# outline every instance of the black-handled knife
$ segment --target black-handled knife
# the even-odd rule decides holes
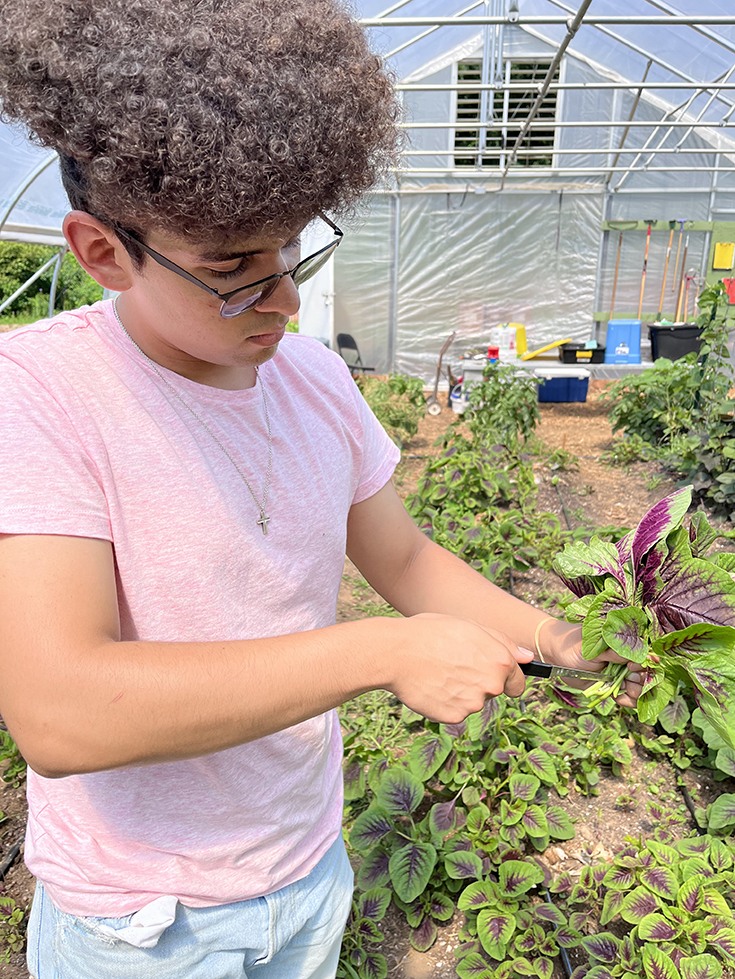
[[[560,677],[562,678],[567,677],[586,680],[601,680],[601,674],[597,672],[562,667],[536,660],[529,662],[523,662],[518,665],[525,676],[548,678]]]

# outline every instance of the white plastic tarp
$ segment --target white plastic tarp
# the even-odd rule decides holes
[[[455,168],[456,93],[452,89],[402,92],[410,151],[400,172],[369,198],[359,219],[348,223],[334,262],[302,290],[301,331],[333,341],[337,332],[350,332],[358,341],[363,360],[378,370],[397,369],[431,378],[442,341],[452,330],[458,333],[455,350],[481,343],[495,322],[517,321],[526,324],[530,344],[539,345],[564,336],[583,341],[593,333],[595,312],[609,308],[617,233],[602,234],[602,222],[733,220],[735,209],[735,89],[695,89],[693,82],[735,83],[735,11],[731,0],[627,0],[624,24],[594,25],[586,20],[622,12],[616,0],[594,0],[561,63],[561,82],[584,86],[559,92],[554,163],[550,168],[511,169],[505,180],[499,168]],[[363,18],[385,15],[381,26],[368,28],[371,45],[386,56],[399,83],[453,85],[459,60],[485,55],[490,30],[505,59],[551,59],[562,42],[578,4],[555,0],[519,0],[520,17],[558,16],[558,24],[471,24],[390,26],[398,17],[462,17],[509,11],[507,0],[471,3],[458,0],[356,0],[351,7]],[[39,176],[14,207],[2,234],[29,240],[59,240],[60,221],[67,207],[55,165]],[[47,155],[0,125],[0,215],[24,180]],[[625,231],[616,292],[616,315],[629,315],[637,309],[645,233]],[[667,236],[657,233],[651,242],[644,309],[657,311]],[[694,274],[703,270],[708,248],[707,232],[690,233],[688,259]],[[674,23],[673,14],[730,17],[728,24],[694,26]],[[639,16],[673,16],[671,25],[635,23]],[[648,69],[647,84],[665,82],[677,86],[670,89],[645,88],[637,101],[640,83]]]

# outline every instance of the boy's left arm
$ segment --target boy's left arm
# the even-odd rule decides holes
[[[544,660],[556,665],[587,670],[602,669],[606,661],[624,662],[611,650],[596,661],[585,660],[581,654],[581,627],[552,617],[545,612],[511,595],[491,582],[454,555],[433,542],[420,531],[407,512],[393,485],[390,481],[375,495],[352,507],[348,523],[348,556],[375,590],[405,617],[424,612],[442,613],[470,620],[504,634],[518,646],[535,652],[536,631],[540,623],[539,644]],[[640,692],[639,676],[634,673],[625,685],[625,692],[617,701],[622,705],[631,706]]]

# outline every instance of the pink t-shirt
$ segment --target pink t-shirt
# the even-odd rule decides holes
[[[341,359],[315,340],[287,334],[274,358],[262,366],[260,376],[267,395],[273,442],[268,535],[256,524],[258,509],[230,460],[119,329],[109,303],[101,303],[0,336],[0,533],[58,534],[106,539],[114,545],[122,640],[207,642],[288,634],[333,625],[345,554],[346,522],[350,506],[373,495],[390,479],[399,453],[367,407]],[[255,742],[195,759],[53,779],[28,772],[29,819],[24,858],[61,910],[78,915],[118,916],[132,913],[164,894],[193,907],[221,904],[266,894],[305,876],[331,845],[342,827],[341,741],[336,712],[330,712]],[[201,385],[162,369],[181,397],[217,433],[259,497],[269,458],[261,386],[232,392]]]

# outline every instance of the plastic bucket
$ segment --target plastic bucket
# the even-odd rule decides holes
[[[651,342],[651,354],[654,361],[660,357],[672,360],[678,359],[690,353],[700,353],[702,327],[692,324],[652,324],[649,328],[649,334]]]

